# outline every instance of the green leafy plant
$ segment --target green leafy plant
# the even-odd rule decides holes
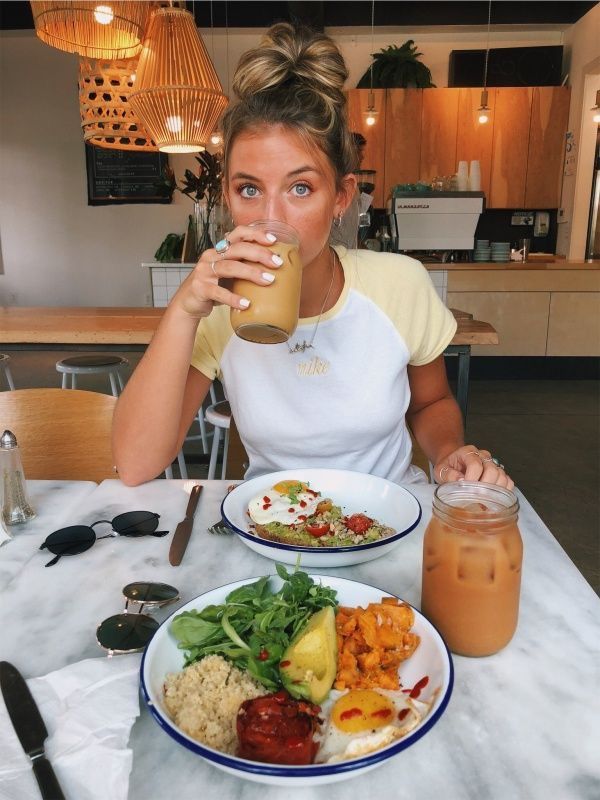
[[[154,256],[157,262],[177,262],[180,260],[182,253],[184,241],[184,235],[169,233],[165,238],[159,247]]]
[[[278,689],[281,685],[279,663],[289,643],[306,624],[313,613],[326,606],[337,607],[335,590],[315,583],[312,578],[302,571],[289,572],[280,564],[275,567],[284,584],[276,594],[270,589],[268,576],[235,589],[228,595],[224,604],[207,606],[200,611],[183,612],[175,618],[171,625],[171,631],[179,642],[178,647],[186,651],[186,666],[210,654],[219,654],[243,670],[247,670],[268,689]]]
[[[412,40],[408,40],[399,47],[395,45],[391,45],[372,55],[374,61],[372,67],[373,73],[372,82],[373,88],[431,88],[435,87],[431,80],[431,73],[427,66],[418,60],[422,54]],[[371,67],[364,74],[358,83],[356,88],[371,88]]]

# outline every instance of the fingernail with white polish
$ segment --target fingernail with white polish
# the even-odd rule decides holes
[[[283,264],[283,259],[277,254],[273,254],[272,256],[272,260],[275,265],[280,266]]]
[[[264,272],[262,275],[263,280],[267,281],[267,282],[271,283],[274,281],[275,277],[272,273]]]
[[[241,298],[239,301],[239,305],[240,307],[245,309],[249,307],[250,306],[250,302],[249,300],[245,298]]]
[[[266,233],[266,237],[270,242],[274,242],[278,239],[277,238],[274,234],[270,233]]]

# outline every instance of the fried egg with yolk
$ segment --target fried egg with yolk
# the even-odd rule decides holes
[[[270,489],[253,498],[248,505],[248,512],[250,517],[255,524],[264,525],[275,522],[287,525],[303,522],[307,517],[314,515],[320,500],[320,494],[310,489],[307,484],[297,480],[285,480],[276,484]]]
[[[317,737],[320,746],[314,763],[331,763],[359,757],[380,749],[404,736],[417,726],[428,712],[431,704],[412,699],[402,691],[379,689],[354,689],[343,692],[332,690],[327,700],[322,703],[320,717],[323,722]]]

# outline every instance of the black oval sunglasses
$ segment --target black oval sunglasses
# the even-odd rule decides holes
[[[96,638],[99,645],[108,652],[109,656],[137,652],[143,650],[152,638],[160,625],[157,621],[141,611],[150,611],[177,601],[180,595],[178,589],[168,584],[149,582],[134,582],[124,587],[122,591],[126,601],[124,612],[105,619],[98,627],[96,631]],[[131,603],[140,606],[135,614],[128,610]]]
[[[80,554],[91,548],[97,540],[119,536],[139,537],[148,535],[156,537],[161,537],[167,535],[169,531],[156,531],[160,515],[153,512],[143,511],[132,511],[117,515],[112,521],[106,520],[99,520],[90,525],[78,525],[62,528],[50,534],[38,549],[46,549],[56,556],[44,566],[48,567],[57,563],[62,556],[70,556]],[[106,523],[112,526],[112,533],[97,537],[93,527],[102,523]]]

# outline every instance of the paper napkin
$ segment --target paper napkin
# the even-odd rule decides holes
[[[133,755],[127,745],[132,726],[139,713],[138,678],[141,654],[132,654],[108,658],[88,659],[65,667],[42,677],[29,679],[27,683],[37,704],[49,734],[45,744],[45,750],[67,800],[97,800],[101,798],[113,800],[126,800]],[[0,800],[40,800],[40,792],[31,768],[31,763],[20,745],[0,693]]]

